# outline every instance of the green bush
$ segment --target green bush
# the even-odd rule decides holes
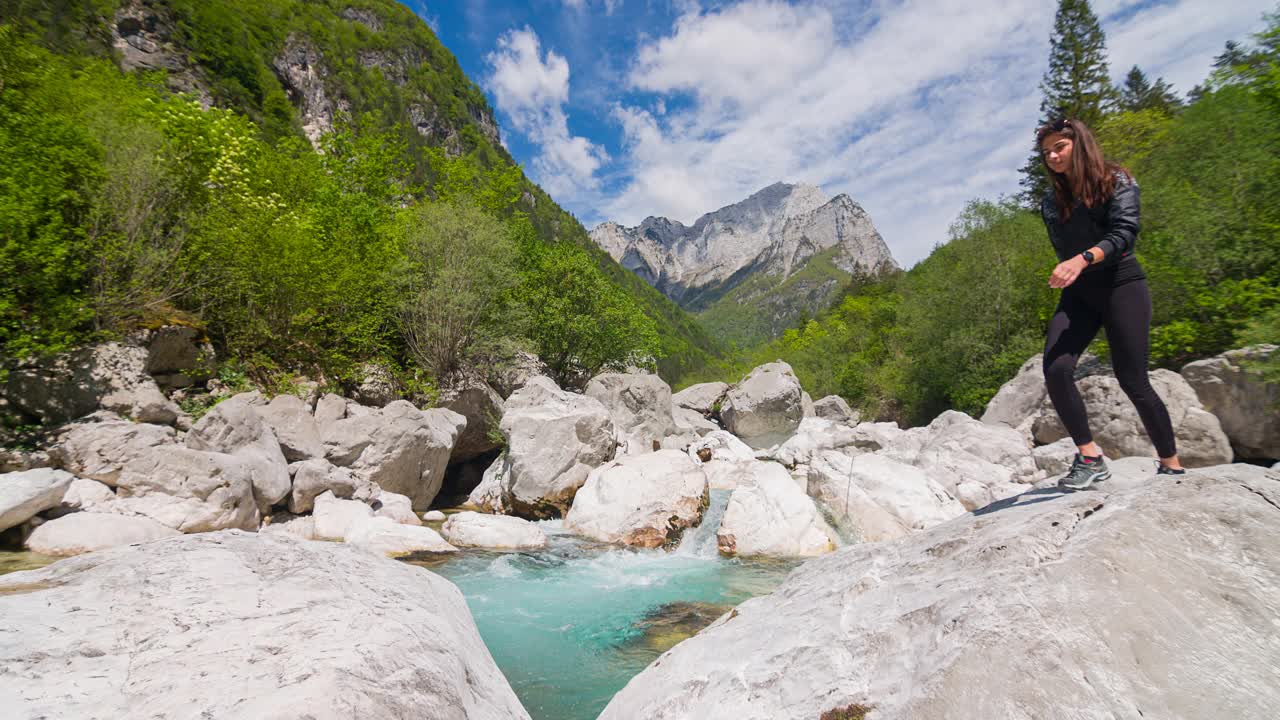
[[[510,327],[509,296],[517,281],[515,242],[508,228],[476,205],[466,201],[424,204],[403,214],[402,229],[407,257],[401,269],[399,318],[402,332],[416,360],[440,378],[447,377],[468,363],[468,355],[490,354],[504,333],[519,332],[519,327]]]
[[[543,245],[526,241],[522,247],[521,279],[514,296],[524,317],[525,333],[560,385],[575,385],[604,369],[621,369],[629,365],[652,366],[661,351],[656,326],[621,289],[609,283],[590,256],[581,249],[566,243]]]

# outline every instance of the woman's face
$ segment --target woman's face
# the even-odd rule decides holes
[[[1073,143],[1072,139],[1061,134],[1051,134],[1043,140],[1041,148],[1049,169],[1056,173],[1066,173],[1070,165]]]

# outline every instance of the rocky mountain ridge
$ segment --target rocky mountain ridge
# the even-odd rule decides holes
[[[835,265],[846,272],[876,273],[899,267],[866,212],[845,193],[828,199],[815,185],[778,183],[762,189],[744,200],[703,215],[690,226],[664,217],[649,217],[632,229],[610,221],[593,228],[590,237],[616,260],[687,309],[701,310],[750,275],[760,273],[776,276],[780,281],[794,274],[815,254],[836,247]]]
[[[841,283],[830,275],[845,279],[860,274],[876,275],[899,268],[867,212],[844,193],[829,199],[816,185],[778,183],[769,186],[741,201],[706,214],[689,226],[673,219],[651,216],[630,229],[615,222],[604,222],[591,231],[591,239],[618,262],[687,310],[718,315],[718,304],[744,305],[764,311],[773,320],[764,335],[774,335],[801,314],[823,310]],[[779,299],[775,292],[819,256],[830,262],[827,274],[813,287],[789,287]],[[737,298],[730,295],[740,288]]]

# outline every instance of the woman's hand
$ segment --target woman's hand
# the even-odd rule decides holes
[[[1050,275],[1049,284],[1051,288],[1066,288],[1073,283],[1087,266],[1087,262],[1078,255],[1058,264]]]

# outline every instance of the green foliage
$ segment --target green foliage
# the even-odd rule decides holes
[[[443,202],[464,202],[475,205],[495,217],[503,217],[513,212],[521,198],[524,182],[520,167],[513,165],[484,168],[475,157],[451,157],[439,148],[428,148],[426,153],[432,173],[432,193]]]
[[[191,416],[192,422],[196,422],[206,414],[221,401],[231,396],[230,395],[216,396],[208,394],[199,394],[181,398],[177,403],[181,410]]]
[[[1123,87],[1121,88],[1118,106],[1122,111],[1135,112],[1151,110],[1167,115],[1175,112],[1182,106],[1182,102],[1170,85],[1159,77],[1153,85],[1138,66],[1134,65],[1127,74]]]
[[[1096,134],[1106,153],[1108,158],[1123,166],[1130,167],[1140,163],[1158,146],[1165,141],[1165,137],[1174,122],[1167,113],[1153,109],[1140,110],[1121,112],[1108,117],[1096,130]]]
[[[91,64],[82,75],[66,65],[52,62],[51,55],[23,41],[11,27],[0,25],[0,356],[12,358],[60,351],[82,338],[91,326],[93,314],[86,287],[92,248],[85,229],[92,211],[91,197],[103,180],[102,151],[83,119],[79,102],[103,73]]]
[[[713,336],[742,347],[753,347],[780,334],[782,330],[791,325],[803,326],[804,315],[812,308],[828,308],[840,294],[847,275],[833,264],[832,259],[839,249],[833,248],[815,255],[797,272],[777,286],[772,285],[774,279],[760,275],[749,277],[697,315],[700,322]]]
[[[235,360],[222,364],[218,369],[217,376],[224,388],[232,394],[248,391],[253,387],[249,379],[248,372]]]
[[[1048,308],[1055,299],[1046,282],[1056,260],[1045,238],[1041,218],[1010,203],[997,204],[972,202],[951,229],[952,240],[919,265],[905,278],[902,320],[905,352],[913,359],[907,376],[917,394],[910,408],[915,421],[927,420],[948,406],[977,415],[998,386],[1014,374],[1027,356],[1041,349]]]
[[[422,200],[471,203],[502,221],[525,217],[541,242],[575,244],[660,331],[657,368],[668,376],[709,363],[717,348],[691,317],[591,245],[583,226],[524,176],[498,142],[488,101],[430,29],[407,6],[390,0],[230,0],[214,3],[180,0],[149,6],[149,18],[192,66],[181,72],[215,102],[214,110],[168,95],[163,74],[124,76],[109,61],[112,19],[123,0],[0,1],[0,15],[62,56],[43,51],[5,26],[5,83],[24,108],[0,118],[0,151],[6,159],[0,213],[6,244],[0,252],[0,342],[7,353],[49,352],[185,310],[204,320],[219,350],[243,357],[264,377],[293,367],[348,382],[357,363],[373,357],[416,374],[397,320],[400,242],[395,215]],[[312,152],[286,86],[287,66],[309,64],[338,114],[335,133],[319,137],[323,155]],[[512,325],[502,341],[518,345],[520,329]]]
[[[1066,116],[1081,120],[1091,127],[1095,127],[1118,100],[1117,92],[1110,80],[1105,44],[1105,35],[1096,16],[1087,0],[1060,0],[1051,37],[1049,67],[1041,83],[1043,95],[1040,108],[1043,119]]]
[[[1239,340],[1241,345],[1254,345],[1263,344],[1280,345],[1280,302],[1251,319],[1240,333]],[[1269,358],[1250,363],[1252,369],[1260,372],[1266,382],[1280,385],[1280,352],[1272,352]]]
[[[543,245],[525,241],[522,251],[522,281],[514,294],[526,317],[526,335],[533,343],[539,356],[546,362],[555,380],[562,385],[578,385],[603,369],[621,369],[629,365],[652,366],[661,351],[656,325],[626,294],[607,280],[587,253],[568,243]]]
[[[399,315],[404,336],[417,361],[440,377],[445,378],[463,366],[468,354],[490,352],[506,328],[508,297],[517,280],[515,260],[516,244],[504,224],[464,199],[460,201],[426,204],[405,213],[402,219],[406,260],[401,270]]]

